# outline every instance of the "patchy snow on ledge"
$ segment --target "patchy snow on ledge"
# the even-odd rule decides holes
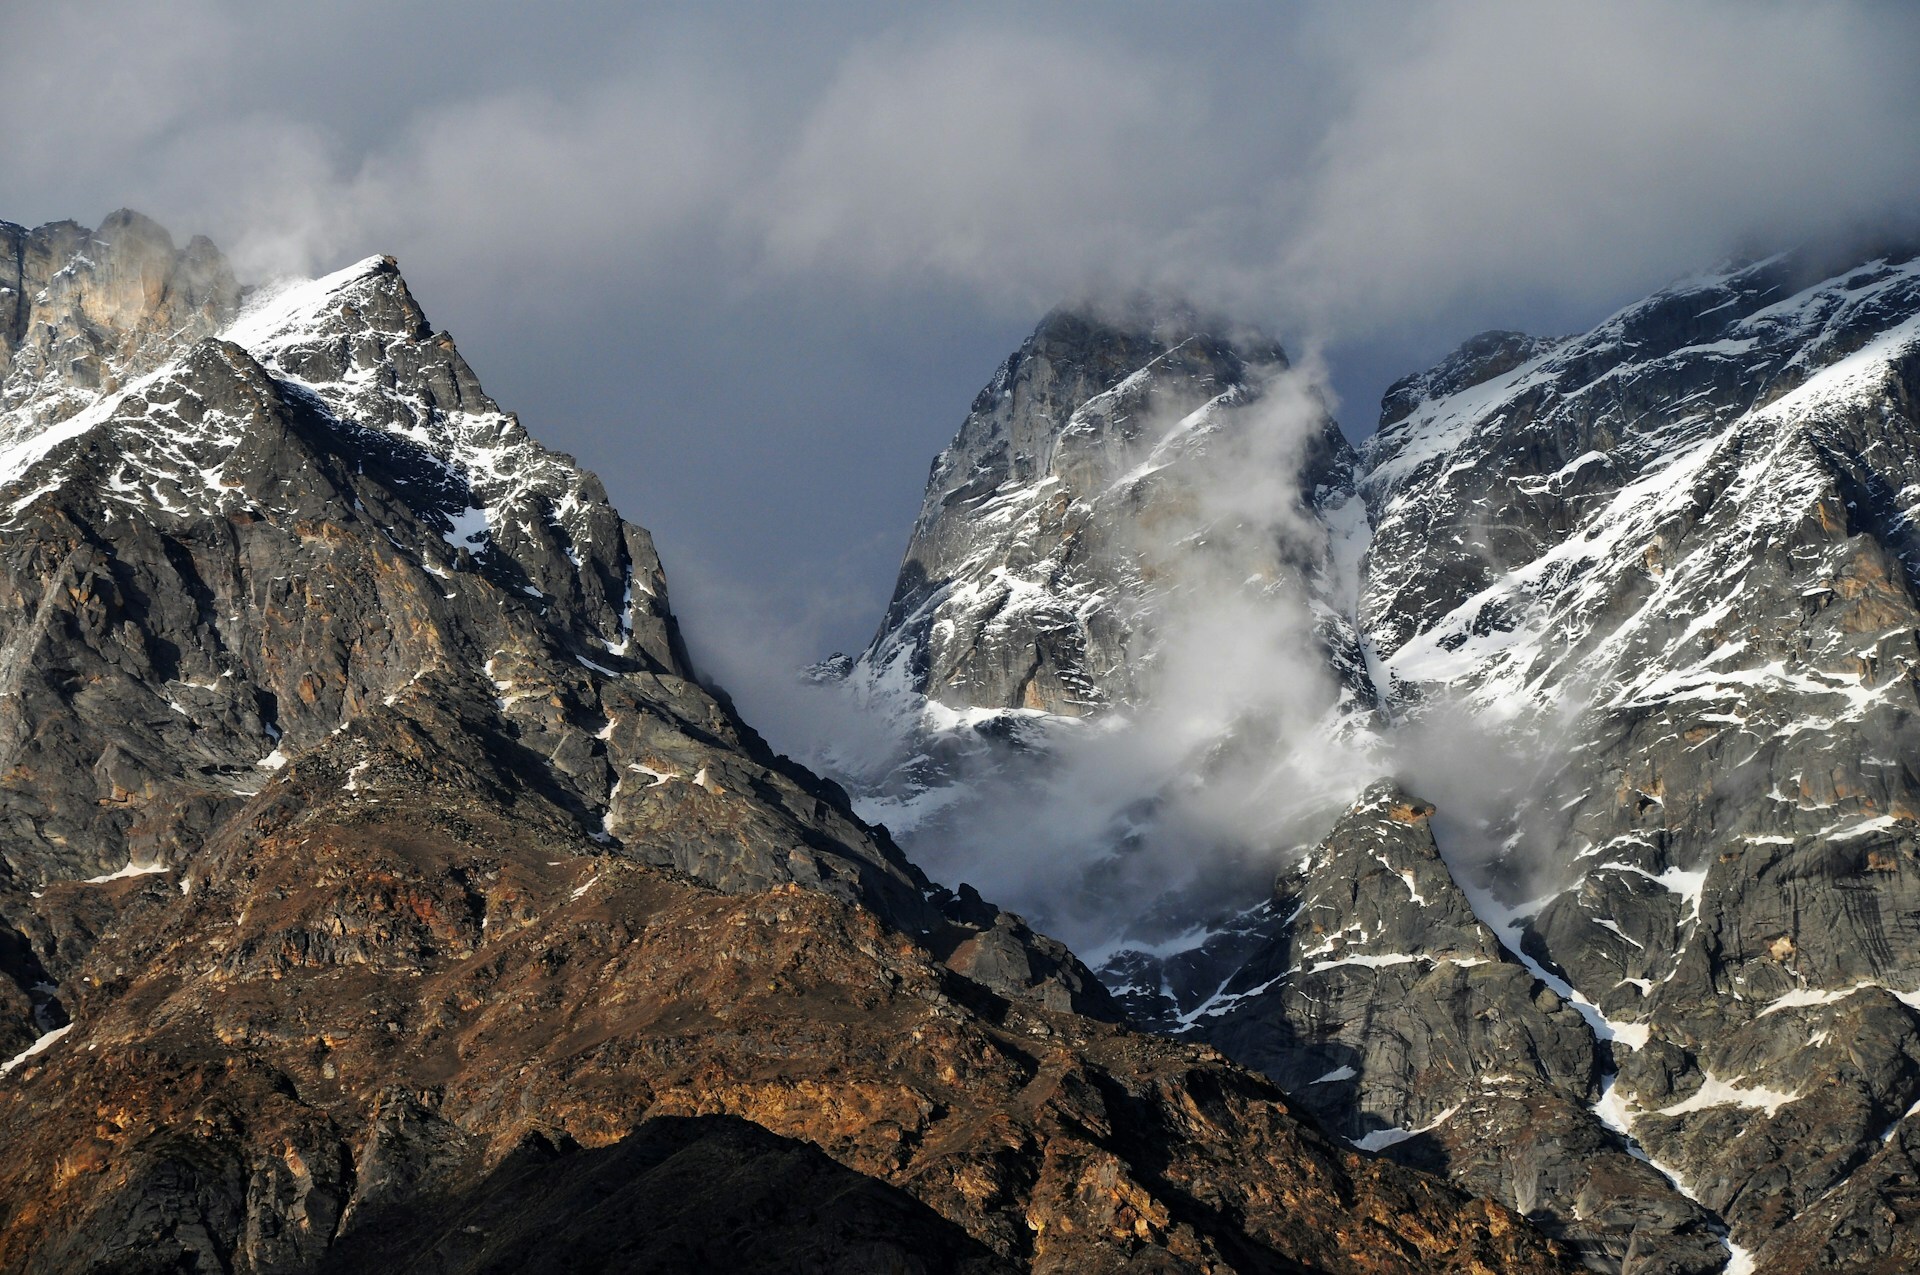
[[[1592,868],[1588,874],[1607,871],[1635,874],[1652,881],[1670,892],[1681,896],[1689,905],[1688,915],[1683,919],[1682,924],[1698,920],[1707,874],[1705,869],[1691,871],[1670,867],[1657,874],[1635,865],[1611,859]]]
[[[72,1023],[43,1034],[26,1049],[0,1065],[0,1077],[9,1074],[29,1059],[43,1052],[55,1044],[72,1030]]]
[[[1350,1139],[1350,1144],[1361,1151],[1376,1152],[1406,1141],[1437,1128],[1448,1120],[1460,1110],[1462,1104],[1456,1104],[1443,1111],[1427,1124],[1411,1129],[1389,1127],[1373,1131],[1357,1139]]]
[[[491,523],[488,511],[484,506],[471,505],[463,510],[446,515],[450,525],[449,530],[441,534],[444,540],[455,550],[465,549],[471,552],[477,552],[480,545],[491,533]]]
[[[1699,1090],[1681,1102],[1659,1109],[1657,1115],[1676,1116],[1727,1105],[1761,1109],[1772,1115],[1782,1106],[1798,1100],[1800,1095],[1761,1086],[1746,1086],[1708,1074]]]
[[[152,874],[165,873],[171,870],[168,865],[161,863],[142,865],[135,864],[130,860],[126,866],[114,872],[85,879],[84,884],[102,884],[122,879]]]
[[[1909,1007],[1920,1009],[1920,989],[1903,991],[1872,981],[1859,981],[1845,988],[1832,989],[1798,988],[1768,1002],[1758,1016],[1765,1017],[1777,1011],[1835,1004],[1865,990],[1882,990]]]
[[[1419,954],[1391,953],[1387,954],[1360,954],[1315,962],[1307,972],[1314,973],[1338,966],[1359,966],[1371,968],[1379,968],[1419,962],[1433,959]]]
[[[0,488],[4,488],[25,476],[34,465],[61,443],[106,424],[127,398],[146,390],[175,371],[174,365],[170,363],[137,379],[117,392],[103,395],[73,416],[44,428],[31,428],[11,417],[0,417]],[[11,503],[11,512],[17,513],[40,494],[58,487],[63,478],[57,475],[49,484],[23,495]]]

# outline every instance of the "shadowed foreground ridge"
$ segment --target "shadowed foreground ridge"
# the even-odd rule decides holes
[[[372,258],[323,280],[244,300],[204,240],[179,253],[159,226],[122,212],[101,230],[0,226],[22,316],[6,330],[0,409],[0,1059],[0,1268],[25,1271],[606,1270],[1543,1272],[1567,1269],[1559,1252],[1516,1215],[1413,1170],[1331,1144],[1272,1084],[1211,1051],[1122,1029],[1108,995],[1069,952],[989,905],[935,888],[834,787],[776,756],[691,677],[649,537],[610,509],[597,479],[540,446],[486,395],[447,335],[430,327],[389,259]]]

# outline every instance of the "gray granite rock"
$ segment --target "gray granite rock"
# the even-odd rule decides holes
[[[229,273],[203,241],[177,255],[160,229],[129,213],[93,233],[66,224],[14,235],[36,275],[66,279],[67,320],[128,380],[119,390],[70,377],[10,404],[0,448],[0,922],[20,938],[3,958],[15,998],[0,1044],[30,1041],[55,985],[87,946],[82,933],[48,947],[45,895],[73,899],[121,873],[161,873],[188,889],[200,849],[284,767],[325,766],[348,788],[375,787],[392,762],[370,749],[359,772],[338,762],[369,718],[396,718],[414,767],[388,782],[484,781],[502,793],[533,793],[599,842],[730,891],[796,882],[869,905],[908,933],[958,949],[976,930],[942,913],[924,876],[852,813],[844,793],[776,755],[691,673],[648,533],[618,517],[597,478],[537,443],[487,396],[449,337],[429,326],[391,259],[372,258],[326,278],[251,300],[236,318]],[[1105,993],[1077,962],[987,908],[978,923],[1010,954],[979,969],[989,983],[1033,945],[1034,962],[1004,989],[1111,1015]],[[451,750],[473,754],[452,770],[435,759]],[[83,387],[95,392],[83,411],[66,410]],[[40,258],[69,252],[60,270]]]
[[[1520,362],[1478,365],[1470,350],[1427,379],[1433,395],[1410,405],[1391,394],[1361,482],[1375,517],[1361,615],[1401,714],[1447,699],[1502,727],[1517,763],[1504,814],[1479,835],[1508,901],[1527,899],[1519,943],[1618,1029],[1614,1115],[1653,1159],[1774,1270],[1770,1236],[1809,1206],[1880,1208],[1853,1179],[1917,1096],[1910,1039],[1920,974],[1920,899],[1914,895],[1919,629],[1911,507],[1920,485],[1920,259],[1896,250],[1853,265],[1789,256],[1683,283]]]

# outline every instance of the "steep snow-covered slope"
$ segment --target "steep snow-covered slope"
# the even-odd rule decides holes
[[[1713,1271],[1757,1253],[1762,1270],[1902,1262],[1912,1242],[1905,1207],[1885,1205],[1885,1183],[1911,1171],[1906,1114],[1920,1096],[1920,866],[1913,834],[1919,773],[1914,517],[1920,500],[1920,264],[1909,252],[1842,265],[1793,254],[1687,280],[1564,340],[1491,332],[1392,389],[1351,479],[1367,511],[1346,536],[1322,533],[1319,569],[1258,597],[1261,604],[1341,610],[1335,578],[1342,543],[1354,562],[1353,626],[1309,656],[1265,668],[1336,667],[1362,703],[1378,692],[1364,746],[1305,759],[1297,722],[1261,737],[1260,685],[1223,660],[1216,671],[1249,710],[1212,724],[1230,752],[1267,749],[1303,788],[1354,792],[1379,770],[1397,770],[1416,794],[1369,789],[1315,852],[1290,859],[1282,842],[1243,850],[1288,864],[1270,898],[1223,923],[1171,911],[1103,971],[1132,1011],[1259,1064],[1356,1144],[1453,1173],[1580,1244],[1605,1269]],[[1019,566],[1032,533],[1009,538],[974,512],[1025,492],[993,470],[978,491],[954,484],[968,439],[1016,436],[980,428],[982,407],[1005,401],[1006,372],[941,461],[908,568],[927,557],[921,546],[958,544],[969,580]],[[993,828],[1040,855],[1055,848],[1022,824],[1045,824],[1048,801],[1078,793],[1003,785]],[[1084,701],[1104,728],[1123,735],[1155,720],[1153,680]],[[963,852],[943,866],[968,873],[980,850],[950,819],[910,838],[917,854],[940,860],[940,837]],[[1170,651],[1164,631],[1131,628],[1128,666],[1151,668]],[[1057,748],[1006,753],[994,765],[1044,775]],[[1089,523],[1157,527],[1160,522],[1090,500]],[[1362,503],[1303,499],[1330,533]],[[1039,434],[1074,417],[1075,403],[1034,414],[1023,429]],[[904,572],[901,595],[919,605],[942,596]],[[906,631],[897,601],[875,650]]]

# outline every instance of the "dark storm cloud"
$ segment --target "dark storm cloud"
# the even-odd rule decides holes
[[[965,8],[900,18],[888,7],[565,7],[537,14],[506,4],[244,6],[202,3],[8,7],[0,20],[0,78],[18,115],[0,138],[0,215],[28,222],[140,206],[182,233],[211,232],[251,272],[330,267],[371,252],[395,252],[435,320],[452,328],[496,395],[605,476],[618,502],[658,533],[685,607],[724,666],[722,598],[746,598],[742,624],[786,654],[861,640],[875,619],[928,463],[998,358],[1055,298],[1152,284],[1229,306],[1327,352],[1352,431],[1363,433],[1382,382],[1482,326],[1584,327],[1612,304],[1741,247],[1843,232],[1915,206],[1920,192],[1920,13],[1898,6],[1452,4],[1423,9],[1347,6]]]

